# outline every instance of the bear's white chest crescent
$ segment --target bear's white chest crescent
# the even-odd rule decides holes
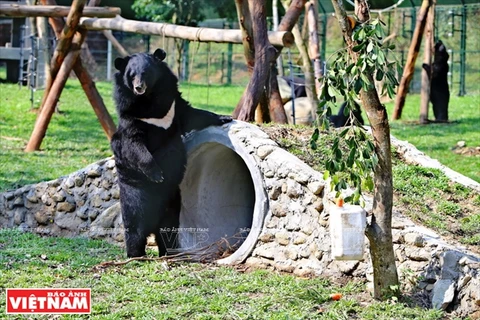
[[[174,100],[169,110],[165,116],[161,118],[136,118],[139,120],[162,128],[167,129],[172,125],[175,114],[175,100]]]

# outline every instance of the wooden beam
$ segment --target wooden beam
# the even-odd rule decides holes
[[[45,135],[56,105],[70,73],[81,51],[81,46],[87,32],[82,32],[75,35],[75,40],[72,44],[72,47],[65,58],[53,82],[43,106],[38,115],[33,131],[25,149],[26,152],[31,152],[39,149]]]
[[[432,0],[423,0],[421,7],[416,20],[416,25],[409,49],[406,62],[401,80],[397,91],[394,109],[392,116],[393,121],[401,118],[402,111],[405,104],[408,88],[412,79],[413,79],[415,63],[419,53],[423,35],[427,21],[427,17]]]
[[[67,17],[70,10],[70,6],[53,6],[55,5],[36,6],[12,4],[0,4],[0,17]],[[82,16],[85,17],[112,18],[121,14],[121,9],[118,7],[88,7],[83,10]]]
[[[80,16],[86,4],[86,0],[74,0],[72,4],[70,12],[67,17],[66,21],[61,32],[57,34],[57,29],[55,31],[58,41],[50,63],[50,74],[46,78],[45,88],[41,103],[40,110],[41,111],[49,94],[50,89],[60,68],[65,57],[70,49],[72,43],[72,39],[78,27]],[[48,3],[47,0],[42,0],[42,3]]]
[[[80,24],[83,27],[89,30],[114,30],[141,34],[158,35],[175,38],[181,38],[186,40],[204,42],[231,43],[242,44],[242,32],[239,30],[228,30],[209,28],[197,28],[164,23],[145,22],[125,19],[119,16],[113,19],[99,18],[82,18]],[[289,47],[294,44],[294,39],[291,32],[277,32],[268,32],[268,39],[270,43],[276,46]]]

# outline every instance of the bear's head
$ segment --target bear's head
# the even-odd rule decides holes
[[[434,63],[440,63],[447,64],[448,58],[449,60],[449,55],[447,50],[446,47],[441,40],[438,40],[435,45],[434,58]]]
[[[177,79],[168,67],[163,61],[166,56],[166,52],[161,49],[157,49],[153,54],[141,53],[134,54],[123,58],[117,58],[114,62],[115,68],[119,71],[116,76],[117,78],[117,82],[122,81],[125,86],[136,96],[147,96],[153,92],[163,89],[171,90],[172,83],[176,88]]]

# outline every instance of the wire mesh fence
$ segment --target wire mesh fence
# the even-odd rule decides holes
[[[248,82],[250,74],[245,61],[243,45],[237,44],[187,42],[159,36],[148,36],[114,31],[114,36],[129,53],[142,52],[152,52],[159,47],[165,49],[168,54],[166,61],[182,81],[207,84],[225,84],[245,86]],[[470,6],[436,7],[435,38],[443,41],[449,51],[450,57],[449,62],[450,66],[449,83],[452,94],[480,94],[480,5],[468,5]],[[81,55],[83,63],[96,81],[110,81],[115,71],[113,60],[120,55],[100,31],[89,31]],[[391,42],[396,45],[396,57],[404,66],[416,20],[417,8],[413,7],[393,10],[379,16],[385,23],[386,34],[391,36]],[[335,52],[345,46],[335,17],[330,14],[320,14],[319,19],[319,37],[323,50],[321,54],[327,68]],[[281,73],[302,77],[301,58],[295,48],[289,49],[283,48],[282,55]],[[33,52],[39,57],[46,51],[52,52],[55,42],[53,38],[48,42],[49,48],[42,47],[41,43],[29,45],[36,36],[26,28],[23,37],[24,55]],[[25,83],[27,79],[32,79],[31,72],[35,72],[36,82],[41,85],[45,74],[44,65],[40,65],[33,71],[28,59],[23,58],[19,80]],[[415,67],[415,73],[410,89],[410,93],[419,93],[421,86],[421,68],[424,53],[420,52]],[[6,63],[0,57],[0,67]]]

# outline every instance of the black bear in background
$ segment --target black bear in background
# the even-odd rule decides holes
[[[338,115],[331,115],[329,118],[330,121],[336,128],[350,125],[351,123],[350,113],[345,110],[347,102],[343,102],[337,114]],[[358,121],[363,126],[364,122],[363,118],[361,114],[361,109],[358,103],[355,102],[354,110],[353,111],[353,115]]]
[[[153,54],[140,53],[115,60],[115,68],[119,71],[115,74],[114,95],[119,121],[118,129],[112,138],[111,145],[115,158],[120,190],[121,207],[124,226],[127,256],[136,257],[145,255],[147,237],[151,234],[155,235],[160,257],[176,244],[176,233],[172,232],[173,228],[178,228],[181,199],[179,186],[184,175],[187,158],[182,136],[189,131],[202,129],[212,125],[221,125],[231,121],[231,117],[217,115],[213,113],[192,108],[190,104],[182,98],[178,88],[178,79],[164,62],[166,52],[158,48]]]
[[[431,80],[430,96],[430,100],[432,104],[433,111],[436,121],[444,122],[448,122],[448,107],[450,95],[448,81],[448,77],[449,67],[448,63],[449,55],[445,46],[439,39],[435,44],[434,59],[431,68],[428,64],[423,64],[423,67]]]

